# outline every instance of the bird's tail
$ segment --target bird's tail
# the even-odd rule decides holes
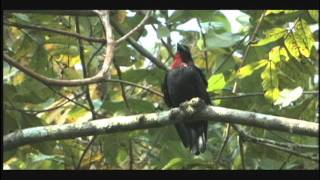
[[[181,123],[179,123],[175,125],[179,135],[185,147],[190,149],[193,154],[198,155],[206,150],[207,138],[207,122],[197,122],[193,123],[189,123],[187,124]]]

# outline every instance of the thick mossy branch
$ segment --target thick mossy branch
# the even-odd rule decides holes
[[[84,136],[128,131],[140,129],[144,129],[160,127],[184,121],[195,121],[199,119],[205,119],[214,122],[224,122],[233,123],[262,128],[270,130],[275,130],[302,135],[318,137],[319,133],[319,124],[317,123],[300,120],[274,116],[251,112],[225,108],[222,107],[208,106],[199,98],[194,98],[189,101],[182,103],[179,108],[173,108],[167,111],[147,114],[142,114],[127,116],[122,116],[96,120],[88,122],[46,126],[29,128],[13,132],[4,136],[4,150],[6,151],[23,145],[36,143],[51,140],[69,139]]]

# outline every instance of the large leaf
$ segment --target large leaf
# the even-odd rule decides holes
[[[301,56],[308,57],[310,56],[311,50],[311,49],[314,45],[314,41],[312,33],[308,24],[302,19],[300,19],[296,24],[295,28],[295,32],[289,34],[284,42],[290,54],[298,60],[301,60]]]
[[[209,78],[208,82],[208,86],[207,91],[210,92],[223,89],[226,83],[224,77],[225,76],[221,73],[213,75]]]
[[[241,38],[241,36],[237,34],[228,33],[228,32],[220,34],[217,34],[213,31],[209,31],[206,36],[207,44],[207,50],[209,50],[217,48],[222,48],[231,47],[238,42]]]
[[[252,63],[246,65],[240,68],[239,73],[238,71],[237,75],[240,79],[243,78],[244,78],[251,75],[255,71],[267,65],[268,61],[269,60],[263,59],[262,60]]]
[[[257,44],[253,44],[252,46],[262,46],[268,44],[272,42],[274,42],[281,38],[288,33],[286,29],[277,27],[272,29],[271,29],[264,32],[265,38],[261,39]]]
[[[150,113],[154,111],[154,107],[152,103],[148,101],[138,99],[134,99],[130,98],[131,99],[127,99],[127,101],[129,105],[131,110],[136,113]],[[126,106],[125,102],[122,101],[118,102],[105,101],[102,105],[101,108],[113,113],[116,112],[125,112],[126,108]]]
[[[162,70],[156,69],[149,70],[145,69],[139,69],[135,70],[129,70],[123,73],[123,79],[128,81],[137,83],[140,82],[146,81],[151,84],[153,85],[157,85],[158,86],[162,84],[162,79],[164,76],[165,71],[164,73]]]
[[[297,42],[299,46],[299,50],[302,55],[309,58],[311,49],[314,45],[315,41],[313,38],[313,36],[310,28],[306,21],[303,19],[301,19],[297,22],[295,30],[296,28],[296,30],[294,33],[294,37]]]
[[[131,59],[134,54],[135,56],[135,51],[134,51],[125,44],[121,44],[117,49],[116,54],[115,52],[114,62],[119,66],[130,66],[136,62]]]
[[[180,169],[184,164],[184,159],[180,158],[174,158],[170,160],[162,169],[163,170],[178,169]]]
[[[317,10],[308,10],[309,13],[312,18],[317,22],[319,22],[319,11]]]

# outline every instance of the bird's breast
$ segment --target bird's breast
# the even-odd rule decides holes
[[[199,81],[201,81],[199,75],[195,70],[188,66],[189,67],[181,67],[170,71],[168,75],[167,82],[168,92],[174,106],[178,106],[181,103],[194,97],[197,97],[198,95],[197,84],[199,84],[198,80]]]

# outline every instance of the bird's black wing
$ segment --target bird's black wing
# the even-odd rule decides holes
[[[176,124],[175,125],[176,129],[178,132],[178,134],[182,140],[182,144],[183,143],[185,147],[188,147],[191,142],[190,143],[190,138],[191,138],[188,130],[184,123],[178,123]],[[162,86],[162,91],[164,95],[164,100],[168,107],[174,107],[174,105],[170,98],[170,95],[168,91],[168,87],[167,83],[168,77],[169,72],[165,74],[164,80]]]
[[[210,99],[209,95],[206,90],[205,92],[204,90],[203,92],[204,88],[200,88],[198,89],[203,90],[200,92],[199,93],[204,97],[201,97],[206,103],[212,105],[212,103]],[[192,68],[196,70],[199,73],[202,80],[204,84],[205,85],[205,90],[207,89],[208,83],[206,79],[204,74],[203,74],[202,70],[197,67],[193,65]]]
[[[170,99],[169,93],[168,92],[167,81],[168,73],[166,73],[164,79],[162,86],[162,91],[164,94],[164,100],[166,104],[170,107],[172,107],[172,103]]]

